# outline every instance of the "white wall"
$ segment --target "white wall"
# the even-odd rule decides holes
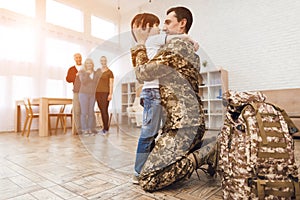
[[[171,6],[175,6],[182,5],[190,8],[194,15],[194,23],[190,33],[192,37],[199,41],[202,48],[201,52],[205,51],[215,65],[219,67],[221,66],[229,71],[229,88],[236,90],[259,90],[289,88],[300,88],[300,58],[299,54],[300,50],[300,1],[296,0],[267,0],[263,1],[257,0],[250,1],[230,0],[226,1],[214,0],[192,0],[183,2],[178,0],[167,0],[163,1],[154,1],[141,7],[137,8],[135,12],[128,13],[122,17],[122,31],[128,31],[130,22],[133,16],[139,12],[151,12],[157,14],[163,23],[164,13]],[[202,61],[204,56],[201,53]]]

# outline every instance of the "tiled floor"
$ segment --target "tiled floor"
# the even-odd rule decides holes
[[[134,154],[139,133],[139,128],[122,127],[118,134],[116,128],[112,127],[109,135],[105,136],[97,136],[83,137],[73,136],[69,133],[66,135],[60,134],[49,137],[39,137],[34,131],[28,139],[14,133],[0,133],[0,199],[18,199],[22,200],[31,199],[70,199],[74,200],[87,199],[139,199],[143,200],[160,199],[172,200],[185,199],[192,200],[217,199],[221,199],[220,182],[217,180],[207,178],[205,174],[200,173],[200,181],[194,173],[190,180],[175,184],[165,189],[158,192],[150,193],[144,192],[139,186],[131,184],[131,179],[133,168]],[[296,146],[298,152],[300,151],[299,142]]]

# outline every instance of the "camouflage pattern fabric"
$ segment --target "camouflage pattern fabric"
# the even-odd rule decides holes
[[[216,163],[217,165],[217,156],[219,155],[217,150],[216,137],[212,137],[208,139],[211,141],[207,144],[203,144],[200,149],[198,149],[194,151],[188,155],[188,158],[193,161],[193,157],[195,159],[194,168],[195,169],[201,168],[203,164],[204,165],[208,164],[210,165],[215,169],[217,168]]]
[[[280,110],[273,105],[265,102],[265,96],[258,92],[235,92],[229,91],[224,94],[224,102],[227,102],[227,111],[224,125],[218,139],[218,143],[220,148],[219,163],[219,169],[222,179],[223,199],[290,199],[295,196],[296,188],[300,186],[297,180],[297,168],[295,164],[294,153],[294,143],[289,131],[288,125]]]
[[[224,92],[223,97],[223,102],[227,102],[224,104],[228,105],[233,108],[238,108],[236,109],[240,110],[239,107],[242,106],[246,105],[252,102],[254,103],[257,102],[265,102],[266,97],[263,93],[259,92],[240,92],[228,90],[229,91]]]
[[[139,45],[131,49],[132,61],[135,68],[136,77],[139,82],[148,81],[159,79],[161,100],[165,115],[165,122],[162,128],[162,132],[156,142],[154,148],[150,154],[142,170],[139,183],[146,191],[153,191],[164,187],[182,179],[190,176],[193,170],[192,162],[187,157],[188,153],[197,147],[201,146],[201,141],[205,131],[203,105],[198,94],[199,90],[199,83],[201,80],[201,76],[199,72],[200,66],[199,58],[195,53],[192,44],[179,38],[175,38],[159,49],[155,57],[151,60],[148,59],[144,45]]]

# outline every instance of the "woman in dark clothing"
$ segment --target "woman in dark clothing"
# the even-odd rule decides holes
[[[101,113],[104,128],[103,126],[102,134],[106,134],[107,133],[109,129],[108,124],[109,120],[109,116],[108,112],[109,102],[111,101],[113,92],[113,88],[114,76],[111,70],[108,68],[107,63],[107,58],[103,55],[100,59],[100,61],[102,66],[101,70],[102,72],[96,91],[96,100]]]

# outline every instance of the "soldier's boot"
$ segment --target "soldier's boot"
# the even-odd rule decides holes
[[[216,154],[215,148],[215,144],[216,143],[212,142],[191,153],[188,155],[188,159],[193,163],[193,167],[197,174],[199,179],[199,176],[197,170],[200,169],[211,176],[214,176],[216,172],[215,169],[214,163],[211,161],[213,161]],[[208,166],[208,168],[206,169],[201,166],[205,165],[207,164]]]
[[[219,149],[218,143],[216,143],[213,148],[210,152],[207,159],[208,169],[207,168],[208,173],[212,176],[215,176],[218,169]]]
[[[212,177],[214,177],[216,174],[216,169],[214,165],[213,167],[213,164],[208,163],[207,173]]]

